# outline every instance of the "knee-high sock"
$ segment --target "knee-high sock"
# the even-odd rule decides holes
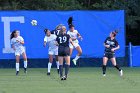
[[[27,61],[24,61],[24,68],[27,68]]]
[[[19,63],[16,63],[16,71],[19,71]]]
[[[49,62],[48,65],[48,72],[49,74],[51,69],[52,63]]]
[[[121,68],[117,65],[115,66],[114,66],[117,70],[121,71]]]
[[[77,61],[80,57],[81,56],[75,55],[77,56],[73,59]]]
[[[59,61],[56,61],[57,69],[59,69]]]
[[[67,64],[65,64],[65,76],[67,77],[69,70],[69,65]]]
[[[60,77],[64,76],[63,75],[63,65],[59,65]]]
[[[103,74],[106,74],[106,65],[103,65],[102,68]]]

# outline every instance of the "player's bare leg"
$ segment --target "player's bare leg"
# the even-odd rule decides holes
[[[72,55],[73,49],[74,48],[70,48],[70,57]]]
[[[19,64],[20,56],[18,55],[16,55],[16,75],[20,74],[19,73]]]
[[[77,61],[80,57],[82,53],[82,50],[80,46],[77,46],[76,49],[78,52],[78,53],[74,59],[73,58],[73,62],[76,66]]]
[[[63,57],[62,56],[58,56],[59,64],[60,76],[61,80],[63,80]]]
[[[70,57],[72,55],[73,49],[74,48],[70,48]],[[76,60],[75,59],[71,60],[73,61],[74,65],[76,65]]]
[[[103,67],[102,65],[103,76],[106,76],[106,67],[108,60],[108,58],[107,57],[103,57]]]
[[[68,79],[67,78],[68,72],[69,72],[70,62],[70,56],[66,56],[64,57],[66,62],[65,67],[65,73],[64,80]]]
[[[22,54],[24,61],[24,73],[27,73],[27,65],[28,61],[27,63],[27,57],[25,52],[23,53]]]
[[[56,64],[57,66],[57,71],[59,75],[59,66],[58,55],[55,55]]]
[[[53,60],[53,55],[49,55],[49,59],[48,66],[48,70],[47,75],[50,75],[51,68]]]
[[[116,64],[116,58],[114,57],[115,58],[111,58],[111,61],[113,65],[119,72],[120,76],[123,76],[123,72],[121,68]]]

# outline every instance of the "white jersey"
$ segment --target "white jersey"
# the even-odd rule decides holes
[[[52,49],[57,49],[59,47],[57,46],[56,45],[56,40],[57,36],[53,34],[52,34],[48,37],[49,36],[45,36],[44,40],[47,44],[48,42],[49,50]]]
[[[25,48],[24,47],[20,42],[25,41],[24,40],[21,36],[17,36],[19,37],[13,38],[11,40],[11,44],[14,46],[15,50],[15,56],[19,55],[19,57],[21,53],[22,55],[25,51]],[[19,42],[17,41],[21,41]]]
[[[72,31],[74,32],[68,31],[67,34],[69,34],[71,38],[76,38],[76,40],[73,41],[73,43],[79,43],[77,39],[78,30],[77,32],[77,30]]]
[[[21,42],[25,40],[20,36],[19,36],[15,38],[13,38],[11,39],[11,43],[14,47],[16,50],[23,48],[23,45],[20,43]],[[17,41],[21,41],[19,42]]]

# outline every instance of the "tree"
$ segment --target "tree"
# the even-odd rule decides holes
[[[132,41],[136,43],[134,44],[139,44],[140,42],[138,42],[140,38],[139,34],[140,36],[140,5],[140,0],[0,0],[0,10],[121,10],[125,10],[126,14],[126,19],[127,41],[127,45],[129,41]],[[133,37],[133,36],[138,36],[134,38]],[[136,34],[138,35],[135,35]]]

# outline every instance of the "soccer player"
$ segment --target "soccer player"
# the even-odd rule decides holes
[[[59,35],[58,35],[56,40],[59,48],[58,49],[58,58],[59,62],[60,76],[61,80],[66,80],[67,79],[68,71],[69,73],[70,59],[70,54],[69,41],[73,46],[73,43],[69,35],[67,34],[66,33],[66,27],[64,26],[62,26],[62,30],[61,30]],[[65,65],[65,74],[63,77],[63,62],[64,58],[66,62]]]
[[[104,42],[105,51],[103,59],[103,67],[102,65],[103,76],[106,76],[106,66],[109,59],[110,59],[114,67],[119,71],[121,77],[122,75],[123,77],[123,72],[121,68],[116,64],[115,51],[119,49],[120,47],[120,46],[115,38],[117,33],[117,31],[113,31],[112,33],[111,31],[109,38],[108,36]]]
[[[75,47],[78,52],[78,54],[76,56],[72,61],[73,61],[74,65],[76,65],[77,61],[80,57],[82,53],[82,50],[79,44],[79,42],[77,38],[80,38],[82,41],[82,36],[79,34],[77,30],[75,30],[74,25],[69,25],[69,29],[71,29],[66,33],[69,34],[74,44],[74,46],[72,46],[71,42],[69,46],[70,46],[70,55],[72,55],[73,50]]]
[[[51,34],[50,30],[46,29],[44,30],[46,37],[45,35],[44,42],[44,46],[45,48],[47,43],[48,43],[49,49],[48,50],[49,58],[48,67],[48,71],[47,75],[50,75],[51,68],[53,60],[53,55],[55,55],[56,63],[57,67],[57,71],[59,74],[59,67],[58,54],[58,46],[56,46],[56,37],[58,37],[54,34]]]
[[[22,55],[24,60],[24,73],[27,73],[27,58],[24,46],[23,47],[24,41],[24,40],[19,34],[19,30],[14,30],[11,34],[10,38],[11,40],[11,44],[13,49],[15,53],[16,59],[16,75],[20,74],[19,73],[19,67],[20,55]]]
[[[56,26],[55,30],[53,30],[52,29],[51,34],[56,34],[54,35],[58,36],[63,25],[64,24],[60,24]]]

